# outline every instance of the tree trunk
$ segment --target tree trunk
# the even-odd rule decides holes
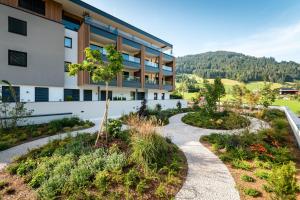
[[[97,145],[101,134],[102,134],[103,125],[105,124],[106,128],[106,143],[108,143],[108,131],[107,133],[108,129],[107,129],[108,113],[109,102],[108,95],[108,82],[106,82],[106,102],[104,115],[100,123],[100,125],[97,136],[95,143],[95,147]]]

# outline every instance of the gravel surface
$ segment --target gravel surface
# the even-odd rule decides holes
[[[215,130],[198,128],[186,124],[181,121],[181,118],[186,114],[179,114],[170,118],[170,123],[166,126],[162,127],[160,131],[165,136],[171,138],[173,142],[179,146],[186,156],[188,164],[188,173],[186,181],[182,188],[176,196],[176,199],[185,200],[191,199],[212,200],[238,200],[240,199],[238,191],[235,187],[235,183],[233,178],[224,163],[214,154],[206,148],[199,142],[199,138],[203,135],[214,133],[220,133],[229,134],[241,132],[244,129],[229,131]],[[250,128],[252,131],[256,131],[264,127],[268,127],[268,124],[259,120],[254,118],[250,118],[251,122]]]

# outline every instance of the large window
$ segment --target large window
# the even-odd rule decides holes
[[[84,90],[84,101],[92,101],[92,90]]]
[[[39,14],[44,15],[45,15],[45,1],[43,0],[19,0],[19,6],[28,10],[30,10]]]
[[[145,92],[138,92],[137,95],[137,100],[144,100],[145,98]]]
[[[66,37],[65,36],[64,42],[64,46],[68,48],[72,48],[72,38]]]
[[[162,100],[165,100],[165,93],[162,93]]]
[[[101,90],[101,101],[105,101],[106,99],[106,91],[105,90]],[[111,100],[112,100],[112,91],[108,91],[108,99]]]
[[[158,94],[156,93],[154,93],[154,100],[157,100],[158,98]]]
[[[48,88],[36,87],[35,90],[35,102],[48,102],[49,100],[49,90]]]
[[[26,36],[27,34],[27,22],[14,18],[10,17],[8,17],[8,30],[9,32],[18,34]]]
[[[64,101],[79,101],[80,98],[79,89],[64,89]]]
[[[25,52],[16,51],[12,50],[8,50],[8,64],[11,65],[25,67],[27,67],[27,53]]]
[[[20,100],[20,87],[15,87],[15,86],[11,88],[8,86],[2,86],[2,101],[5,102],[15,102],[15,101],[19,102]]]

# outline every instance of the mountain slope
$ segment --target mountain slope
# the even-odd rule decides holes
[[[178,73],[193,73],[205,78],[213,78],[218,77],[231,79],[245,82],[252,81],[259,81],[282,82],[290,82],[296,80],[300,80],[300,64],[293,62],[278,62],[273,58],[269,58],[263,57],[259,58],[251,56],[249,56],[239,53],[223,51],[218,51],[216,52],[209,52],[200,54],[183,56],[184,57],[178,57],[176,62],[177,66],[176,68]]]

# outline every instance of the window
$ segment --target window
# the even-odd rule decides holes
[[[145,98],[145,92],[138,92],[137,95],[137,100],[144,100]]]
[[[130,92],[130,98],[131,100],[135,100],[136,98],[136,92]]]
[[[84,101],[92,101],[92,90],[84,90]]]
[[[162,100],[165,100],[165,93],[162,93]]]
[[[101,101],[106,101],[106,91],[105,90],[101,90]],[[112,100],[112,91],[108,91],[108,99],[111,100]]]
[[[79,89],[64,89],[64,101],[79,101],[80,97],[79,93]]]
[[[22,35],[27,36],[27,22],[14,18],[10,17],[8,17],[8,30],[9,32],[18,34]]]
[[[70,62],[66,62],[65,60],[64,65],[64,70],[65,72],[69,72],[69,67],[68,69],[69,64],[73,64]]]
[[[158,98],[158,94],[156,93],[154,93],[154,100],[157,100]]]
[[[35,90],[35,102],[48,102],[49,100],[49,90],[48,88],[36,87]]]
[[[43,0],[19,0],[19,7],[26,8],[24,9],[30,10],[39,14],[44,15],[45,15],[45,1]]]
[[[80,27],[80,21],[72,18],[63,14],[62,21],[62,22],[66,29],[69,29],[74,31],[78,31]]]
[[[25,67],[27,67],[27,53],[18,51],[10,50],[8,50],[8,64],[11,65]]]
[[[64,46],[68,48],[72,48],[72,38],[66,37],[65,36],[64,42]]]
[[[16,102],[14,101],[20,102],[20,87],[16,87],[14,86],[13,85],[12,90],[11,90],[9,86],[2,86],[2,101],[5,102]]]
[[[124,71],[123,72],[123,77],[128,78],[130,76],[129,73],[130,72]]]

